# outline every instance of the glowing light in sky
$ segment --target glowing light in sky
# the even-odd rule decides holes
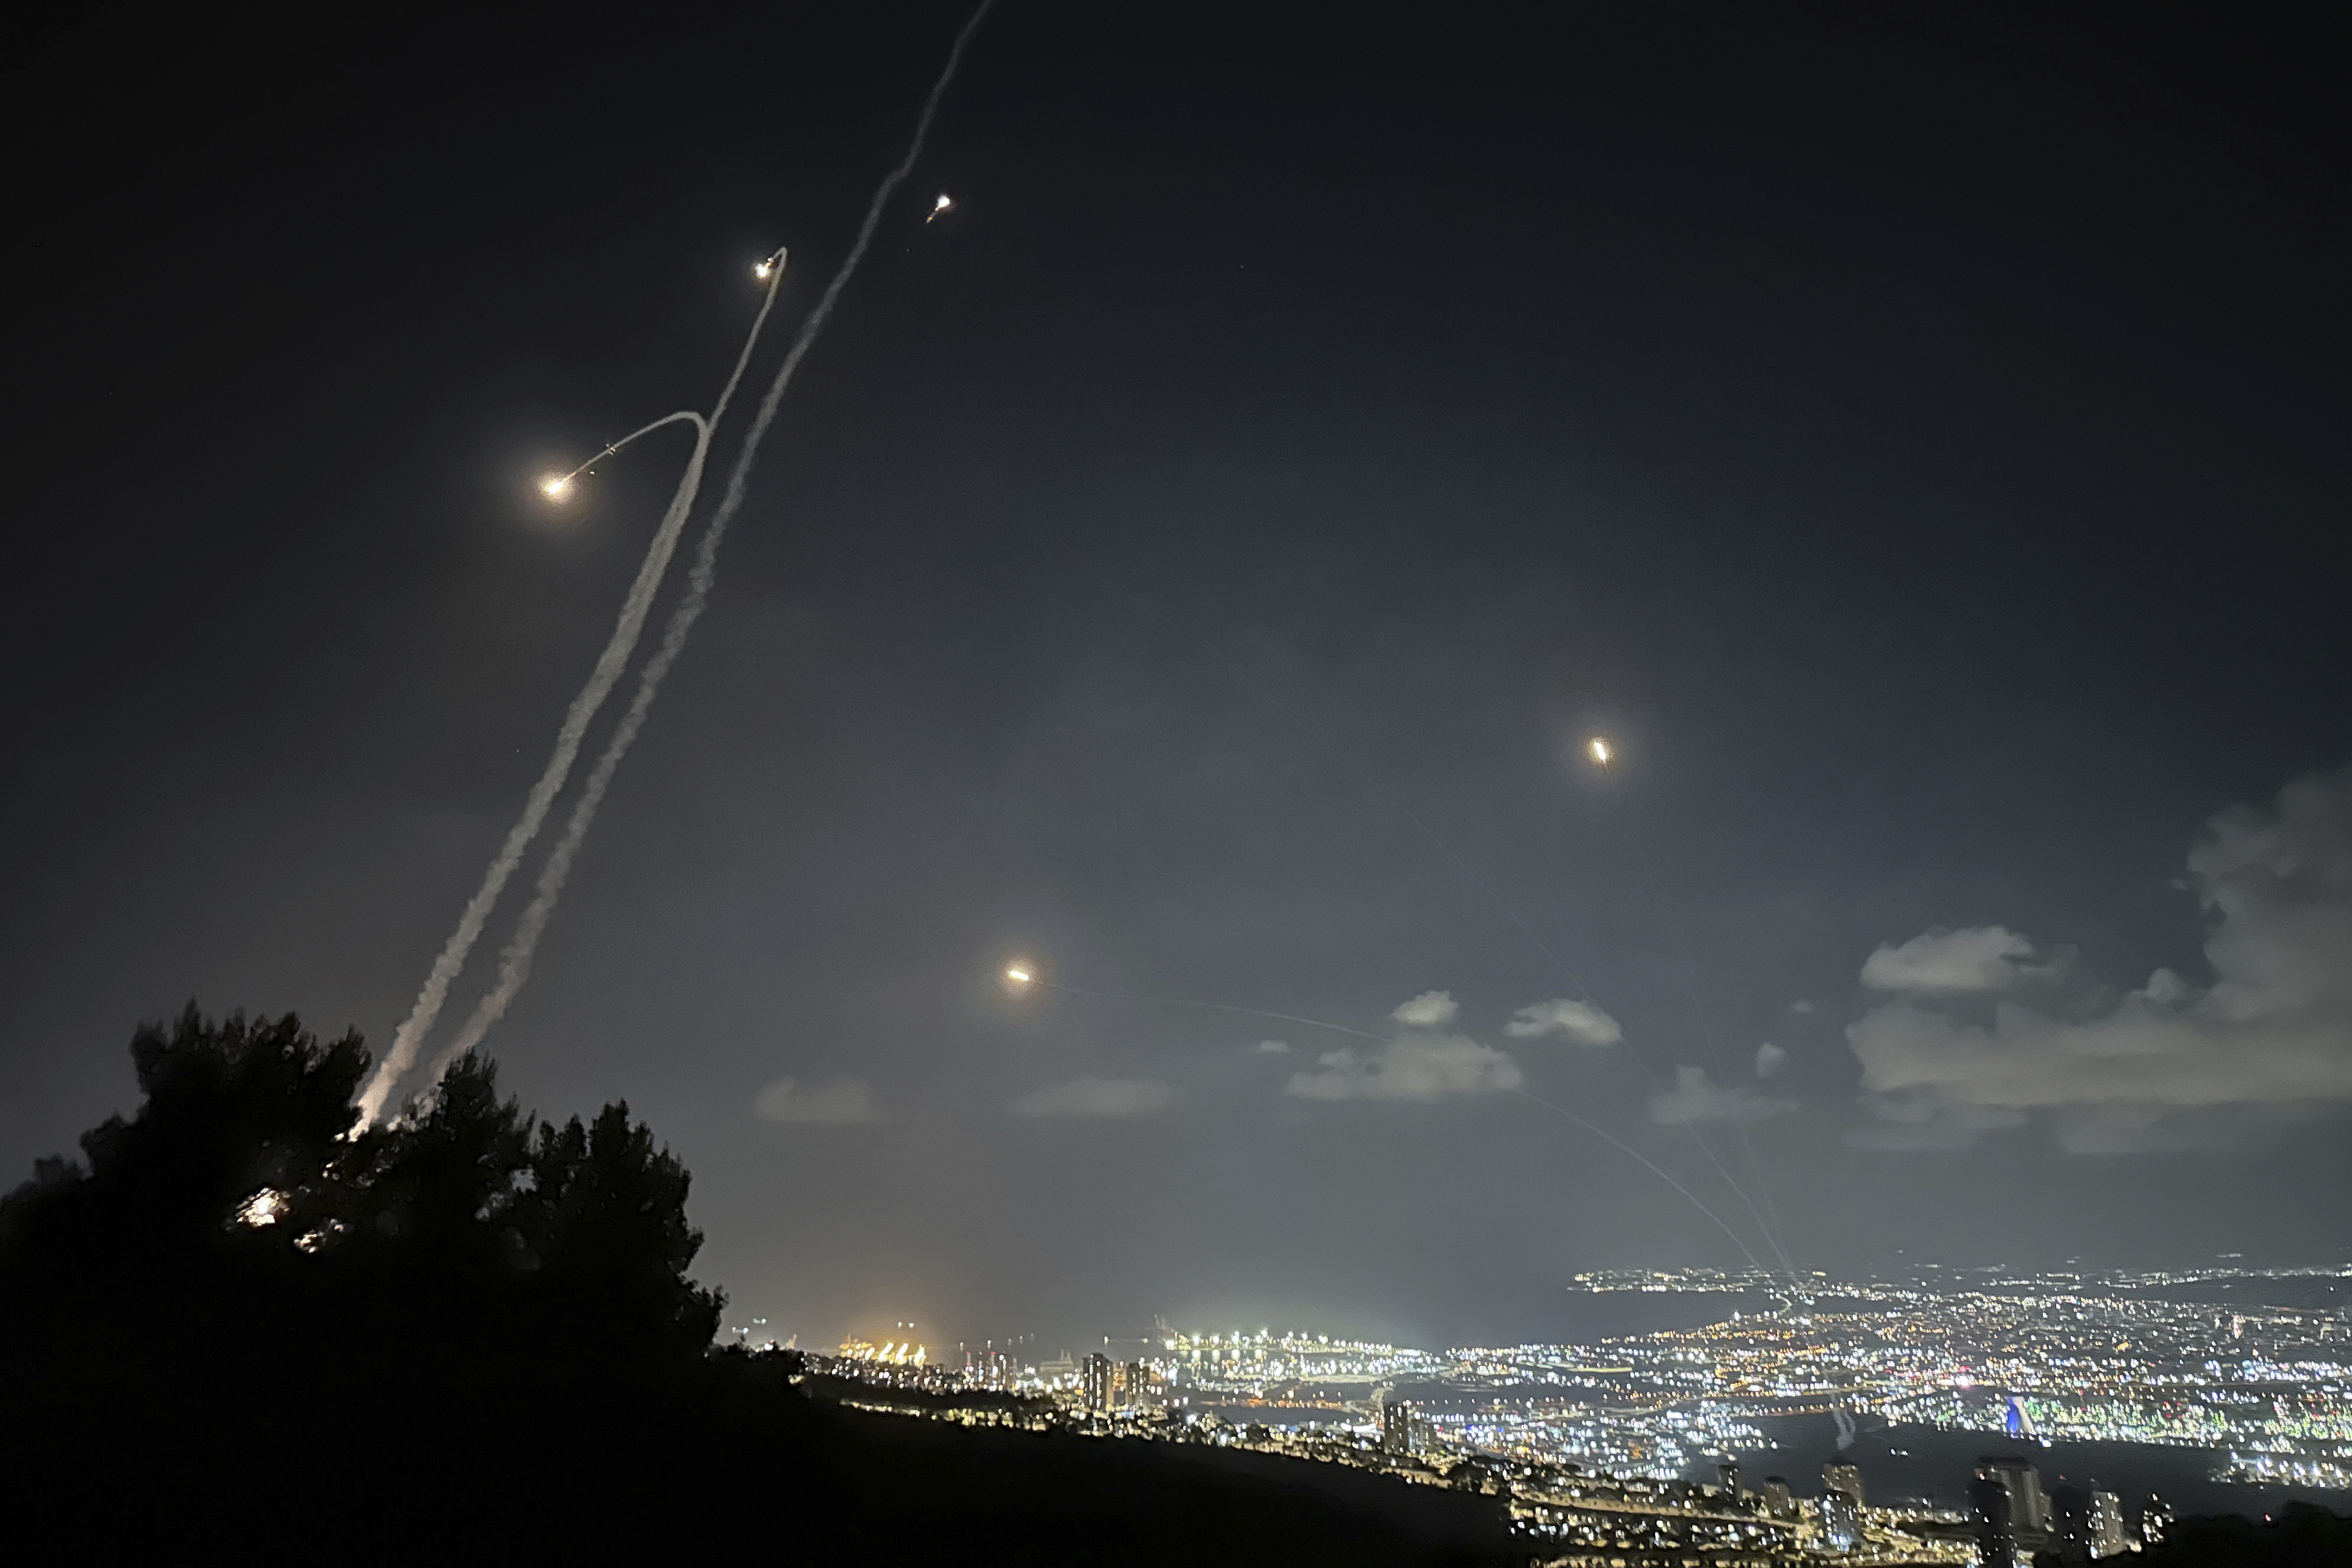
[[[755,279],[764,282],[770,278],[774,269],[773,261],[767,259],[763,259],[754,265],[752,270]]]
[[[1587,750],[1595,763],[1605,767],[1611,760],[1612,753],[1610,744],[1604,737],[1595,737],[1589,741]]]
[[[551,502],[562,502],[569,497],[574,486],[572,476],[562,475],[549,475],[539,480],[539,486],[544,496]]]
[[[1030,972],[1022,967],[1014,966],[1007,968],[1004,973],[1007,980],[1016,985],[1025,985],[1031,982],[1033,977]]]
[[[941,191],[935,198],[934,207],[927,217],[927,223],[950,209],[955,204],[953,199],[950,193]]]

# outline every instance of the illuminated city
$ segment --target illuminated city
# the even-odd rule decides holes
[[[1702,1326],[1564,1343],[1424,1349],[1271,1328],[1209,1330],[1160,1323],[1149,1337],[1034,1361],[996,1343],[927,1358],[913,1343],[854,1340],[805,1364],[847,1403],[976,1424],[1251,1448],[1496,1494],[1507,1500],[1517,1530],[1580,1563],[1591,1552],[1687,1553],[1710,1563],[1759,1563],[1795,1550],[1862,1563],[1978,1563],[1992,1513],[2022,1550],[2080,1536],[2090,1556],[2111,1555],[2162,1537],[2167,1505],[2063,1484],[2046,1489],[2032,1456],[2052,1442],[2075,1439],[2207,1450],[2211,1480],[2337,1490],[2352,1483],[2352,1316],[2342,1308],[2231,1305],[2231,1296],[2325,1296],[2341,1290],[2352,1269],[2041,1274],[1925,1268],[1900,1278],[1851,1281],[1718,1270],[1607,1270],[1577,1277],[1580,1294],[1664,1293],[1756,1301]],[[1921,1500],[1867,1500],[1858,1469],[1832,1463],[1821,1478],[1740,1477],[1740,1456],[1766,1448],[1766,1424],[1807,1415],[1983,1437],[1982,1447],[2026,1456],[1979,1464],[1973,1511]]]

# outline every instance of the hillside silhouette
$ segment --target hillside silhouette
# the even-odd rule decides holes
[[[701,1239],[686,1217],[690,1176],[619,1103],[556,1125],[500,1097],[494,1063],[469,1057],[395,1124],[351,1135],[352,1101],[371,1063],[356,1032],[323,1044],[295,1019],[207,1021],[192,1005],[173,1025],[142,1027],[131,1043],[142,1103],[83,1134],[80,1159],[49,1158],[0,1204],[0,1376],[8,1391],[0,1559],[48,1562],[530,1562],[754,1550],[792,1562],[1469,1563],[1515,1562],[1496,1501],[1253,1454],[961,1427],[847,1409],[807,1396],[793,1354],[711,1349],[722,1299],[688,1274]]]

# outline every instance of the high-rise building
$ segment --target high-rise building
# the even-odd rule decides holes
[[[1741,1496],[1741,1469],[1737,1462],[1726,1461],[1718,1464],[1718,1476],[1720,1488],[1735,1501]]]
[[[2092,1494],[2093,1505],[2092,1556],[2095,1560],[2118,1556],[2126,1552],[2129,1546],[2119,1496],[2113,1492],[2095,1490]]]
[[[1849,1496],[1859,1510],[1865,1499],[1863,1477],[1859,1468],[1852,1464],[1832,1462],[1823,1467],[1823,1480],[1825,1490],[1843,1492]]]
[[[1788,1480],[1783,1477],[1773,1475],[1765,1479],[1762,1493],[1768,1511],[1777,1518],[1791,1518],[1795,1513],[1792,1490]]]
[[[2091,1560],[2092,1511],[2091,1493],[2087,1488],[2062,1483],[2051,1489],[2049,1495],[2053,1516],[2053,1546],[2061,1563],[2086,1563]]]
[[[1852,1550],[1862,1539],[1860,1507],[1850,1493],[1835,1489],[1825,1490],[1819,1507],[1822,1534],[1831,1545],[1842,1552]]]
[[[1081,1389],[1085,1409],[1094,1413],[1107,1412],[1111,1406],[1111,1361],[1099,1353],[1090,1353],[1080,1365]]]
[[[1396,1397],[1392,1390],[1384,1388],[1380,1394],[1379,1415],[1381,1449],[1391,1454],[1407,1454],[1412,1451],[1412,1415],[1411,1402]]]
[[[2158,1495],[2151,1493],[2142,1511],[2140,1531],[2143,1545],[2147,1548],[2166,1544],[2175,1517],[2172,1509]]]
[[[2026,1560],[2052,1544],[2052,1510],[2036,1468],[2027,1458],[2012,1456],[1993,1456],[1979,1459],[1970,1494],[1979,1512],[1979,1561],[1995,1568],[2006,1568],[2021,1555]],[[1994,1555],[1988,1532],[1990,1517],[1988,1486],[2000,1488],[2007,1505],[2001,1509],[2000,1532],[2009,1556]]]
[[[2004,1480],[1980,1468],[1969,1489],[1979,1568],[2020,1568],[2031,1560],[2021,1556],[2011,1493]]]
[[[1139,1362],[1120,1362],[1109,1363],[1105,1409],[1137,1409],[1151,1405],[1151,1376],[1149,1367]]]

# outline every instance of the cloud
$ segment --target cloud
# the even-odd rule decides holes
[[[1815,1010],[1815,1004],[1808,999],[1801,998],[1790,1003],[1789,1010],[1793,1014],[1801,1016],[1809,1015]]]
[[[1007,1110],[1021,1116],[1112,1119],[1138,1117],[1160,1113],[1174,1103],[1176,1093],[1167,1083],[1154,1080],[1108,1079],[1084,1076],[1046,1085],[1012,1101]]]
[[[1754,1071],[1757,1078],[1760,1080],[1771,1076],[1786,1064],[1789,1052],[1769,1041],[1759,1045],[1756,1053]]]
[[[2001,925],[1952,929],[1937,927],[1899,946],[1881,945],[1865,962],[1861,972],[1862,984],[1873,990],[1895,993],[1982,992],[2002,988],[2030,971],[2025,961],[2033,956],[2031,941]]]
[[[2084,1154],[2179,1147],[2226,1138],[2251,1115],[2279,1117],[2352,1102],[2352,771],[2292,782],[2270,811],[2238,807],[2213,819],[2188,858],[2189,883],[2213,920],[2202,953],[2214,978],[2202,988],[2168,968],[2121,997],[2087,991],[2035,1007],[2000,997],[1990,1007],[1932,995],[1897,995],[1847,1027],[1874,1122],[1851,1140],[1875,1147],[1963,1147],[1990,1128],[2017,1125],[2045,1113],[2060,1147]],[[2024,938],[1991,926],[2010,946],[1982,947],[1998,965],[2032,951]]]
[[[1447,991],[1433,990],[1420,994],[1395,1009],[1391,1016],[1398,1022],[1412,1028],[1439,1028],[1452,1021],[1458,1011],[1458,1006]]]
[[[1797,1108],[1793,1101],[1766,1098],[1748,1086],[1719,1087],[1712,1083],[1705,1069],[1678,1065],[1675,1088],[1651,1096],[1649,1103],[1653,1120],[1664,1124],[1685,1124],[1706,1121],[1755,1122],[1783,1114]]]
[[[785,1075],[766,1085],[754,1099],[753,1111],[758,1119],[777,1123],[864,1124],[881,1120],[879,1107],[870,1083],[856,1077],[835,1077],[803,1086],[793,1077]]]
[[[1275,1039],[1268,1039],[1258,1041],[1253,1049],[1257,1054],[1275,1055],[1288,1053],[1290,1047],[1287,1041]]]
[[[1622,1029],[1610,1014],[1588,1003],[1561,998],[1520,1008],[1505,1028],[1506,1034],[1514,1038],[1536,1038],[1558,1033],[1580,1044],[1601,1048],[1623,1042]]]
[[[1422,1103],[1518,1089],[1523,1080],[1517,1064],[1506,1053],[1464,1037],[1428,1032],[1408,1032],[1371,1051],[1343,1048],[1319,1057],[1317,1070],[1294,1073],[1284,1092],[1296,1097],[1332,1101],[1364,1099]]]

